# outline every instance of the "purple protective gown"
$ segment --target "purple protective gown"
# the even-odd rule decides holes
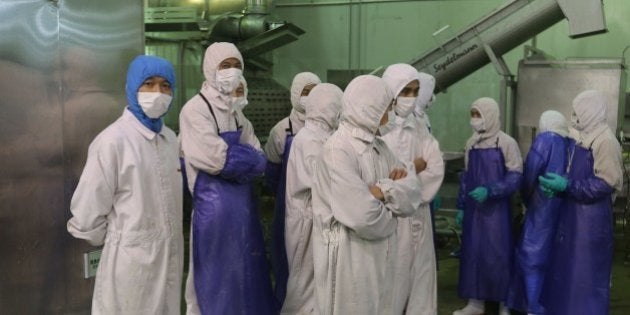
[[[510,205],[510,197],[520,186],[522,174],[508,171],[505,166],[504,157],[499,146],[493,148],[479,149],[473,148],[468,151],[468,164],[467,169],[461,176],[458,208],[464,210],[462,245],[462,252],[460,262],[458,293],[461,298],[495,301],[505,301],[507,293],[511,270],[513,253],[512,228],[512,217]],[[488,188],[488,199],[482,203],[478,203],[467,194],[479,185]]]
[[[559,197],[551,198],[546,197],[539,188],[538,177],[548,172],[563,174],[566,169],[569,144],[572,140],[553,132],[545,132],[537,136],[528,153],[524,168],[521,196],[527,207],[522,233],[517,242],[515,253],[515,265],[510,286],[507,304],[510,308],[534,314],[544,314],[544,309],[539,302],[542,285],[548,264],[550,248],[556,231],[558,215],[562,201]]]
[[[547,314],[560,315],[605,315],[609,313],[609,298],[613,251],[613,243],[612,194],[615,190],[603,180],[595,176],[593,170],[594,163],[592,150],[575,145],[568,174],[569,184],[564,194],[564,203],[561,210],[556,235],[551,251],[550,265],[543,289],[542,302]]]

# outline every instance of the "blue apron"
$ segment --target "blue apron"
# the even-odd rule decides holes
[[[567,152],[570,140],[552,132],[544,132],[537,137],[531,147],[527,157],[524,169],[524,181],[521,195],[527,207],[522,233],[518,241],[515,252],[515,266],[511,281],[507,304],[511,308],[529,313],[544,314],[544,308],[539,303],[544,278],[548,265],[550,250],[556,230],[559,211],[562,201],[559,197],[549,198],[542,193],[537,178],[549,172],[564,174],[567,163]]]
[[[473,147],[468,153],[468,165],[467,170],[462,177],[464,188],[460,194],[464,200],[464,214],[458,292],[461,298],[495,301],[504,301],[508,290],[513,252],[511,222],[510,195],[503,198],[488,198],[484,203],[478,203],[466,194],[470,191],[481,185],[488,187],[494,184],[505,180],[507,173],[502,152],[497,143],[497,148],[477,149]]]
[[[560,215],[557,231],[553,245],[550,266],[544,285],[542,302],[547,314],[560,315],[568,314],[575,315],[604,315],[609,313],[609,297],[613,251],[613,243],[612,194],[614,190],[605,182],[595,176],[593,171],[594,161],[591,150],[575,145],[569,161],[568,176],[572,184],[568,188],[580,193],[567,194]]]
[[[268,265],[266,260],[262,230],[256,207],[251,183],[239,183],[214,175],[199,171],[195,182],[193,198],[193,248],[194,282],[198,304],[202,314],[275,314]],[[230,146],[239,143],[242,131],[240,127],[237,131],[220,132],[217,125],[219,136]],[[202,94],[208,106],[216,123],[216,118],[211,106]]]
[[[286,296],[286,290],[288,278],[288,260],[286,252],[285,235],[285,224],[286,204],[285,200],[286,190],[286,178],[287,168],[290,150],[294,136],[291,120],[289,119],[289,126],[286,130],[286,135],[281,171],[279,181],[276,192],[275,200],[274,215],[272,225],[271,259],[275,281],[275,296],[280,306],[283,304]]]

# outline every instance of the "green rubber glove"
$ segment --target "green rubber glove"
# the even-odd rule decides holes
[[[540,188],[544,196],[548,198],[552,198],[555,197],[556,193],[555,191],[551,189],[541,185]]]
[[[468,195],[479,203],[481,203],[485,201],[488,197],[488,189],[482,186],[479,186],[474,189],[468,193]]]
[[[455,223],[461,228],[463,223],[464,213],[464,211],[460,209],[459,209],[455,218]]]
[[[568,179],[560,175],[553,173],[547,173],[543,176],[539,176],[538,179],[541,186],[552,190],[555,192],[564,192],[568,185]]]

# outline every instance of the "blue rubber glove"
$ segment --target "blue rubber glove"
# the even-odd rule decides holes
[[[262,175],[266,161],[263,154],[251,146],[244,144],[235,144],[228,147],[225,165],[223,169],[220,173],[221,177],[240,183],[252,182],[253,178]]]
[[[541,186],[552,190],[556,192],[564,192],[568,185],[568,179],[560,175],[553,173],[548,172],[543,176],[539,176],[538,179]]]
[[[469,196],[479,203],[483,203],[488,197],[488,189],[482,186],[478,186],[470,192],[468,194]]]
[[[460,209],[459,209],[455,218],[455,223],[461,228],[463,223],[464,213],[464,211]]]

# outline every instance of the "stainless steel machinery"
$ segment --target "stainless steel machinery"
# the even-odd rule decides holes
[[[83,253],[91,249],[86,242],[73,239],[66,230],[66,221],[70,218],[69,203],[84,164],[88,145],[98,132],[120,115],[126,103],[124,88],[127,65],[134,56],[143,52],[143,1],[117,0],[1,0],[0,5],[0,305],[0,314],[90,314],[93,279],[84,279]]]

